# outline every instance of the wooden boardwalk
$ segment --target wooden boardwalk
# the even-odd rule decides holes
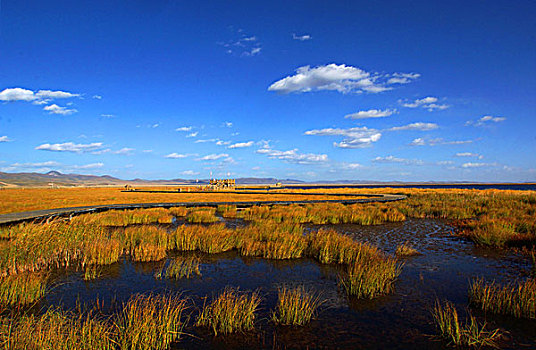
[[[250,201],[210,202],[179,202],[157,203],[116,204],[88,206],[60,208],[21,212],[16,213],[0,214],[0,225],[6,225],[58,217],[68,217],[88,213],[92,213],[113,210],[149,208],[191,207],[216,207],[222,205],[233,205],[239,208],[245,208],[253,206],[265,205],[269,206],[278,205],[306,204],[321,203],[336,203],[347,204],[396,201],[408,198],[403,195],[397,195],[377,194],[373,195],[367,194],[344,194],[322,193],[311,194],[312,195],[347,196],[365,197],[367,198],[323,200],[280,201]]]

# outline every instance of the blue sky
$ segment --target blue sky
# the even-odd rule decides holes
[[[536,4],[532,1],[414,1],[403,5],[398,1],[189,2],[183,1],[3,1],[0,12],[0,172],[46,172],[54,169],[64,173],[107,174],[125,179],[206,178],[212,176],[296,178],[309,181],[332,179],[422,181],[536,181],[536,20]]]

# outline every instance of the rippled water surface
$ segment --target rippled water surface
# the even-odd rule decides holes
[[[208,330],[189,326],[180,343],[174,344],[175,348],[249,349],[254,348],[323,348],[327,349],[348,348],[380,349],[391,348],[441,349],[446,347],[444,342],[433,337],[435,333],[429,309],[436,298],[451,300],[462,311],[467,305],[467,292],[470,279],[477,277],[504,282],[510,282],[526,277],[531,267],[527,258],[512,252],[499,252],[475,247],[472,243],[450,235],[454,228],[443,220],[410,219],[405,222],[375,226],[341,225],[307,226],[306,230],[315,230],[321,227],[332,228],[362,242],[369,242],[392,255],[400,243],[409,242],[422,255],[403,259],[404,267],[393,294],[370,300],[359,300],[347,297],[337,284],[338,266],[323,265],[309,259],[285,261],[241,257],[234,252],[210,255],[201,253],[201,277],[177,280],[157,280],[152,275],[167,262],[147,263],[133,263],[126,260],[104,268],[102,277],[94,281],[83,281],[81,272],[69,271],[56,276],[56,283],[39,307],[60,304],[67,308],[74,308],[80,303],[90,305],[98,300],[111,310],[124,302],[134,293],[178,291],[195,303],[191,310],[193,318],[203,303],[203,297],[215,295],[227,286],[238,287],[242,290],[258,290],[263,298],[255,331],[236,335],[214,337]],[[305,327],[274,326],[269,320],[276,303],[278,286],[302,284],[321,293],[324,303],[315,320]],[[508,331],[503,347],[536,349],[536,322],[486,314],[486,319],[495,327]],[[478,317],[485,316],[473,310]],[[241,223],[229,222],[231,226]]]

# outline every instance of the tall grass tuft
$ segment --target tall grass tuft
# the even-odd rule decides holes
[[[177,340],[181,337],[183,328],[187,322],[184,314],[187,307],[187,301],[176,295],[161,296],[157,295],[135,295],[126,303],[122,312],[116,321],[117,333],[117,343],[121,349],[129,349],[134,350],[141,349],[167,349],[170,343]]]
[[[401,265],[397,263],[396,259],[389,257],[377,258],[362,261],[358,261],[349,265],[346,274],[342,274],[339,278],[339,284],[343,286],[347,294],[361,298],[371,299],[377,296],[391,292],[394,288],[394,283],[400,274],[401,270]]]
[[[507,314],[522,318],[536,319],[536,279],[529,279],[525,281],[510,285],[500,286],[494,283],[485,283],[483,279],[476,279],[471,283],[469,291],[469,298],[471,303],[485,311],[501,314]]]
[[[180,257],[174,257],[169,264],[165,270],[163,269],[157,273],[156,277],[160,278],[164,277],[170,279],[190,278],[194,276],[201,276],[200,267],[199,269],[200,261],[200,257],[190,257],[186,258]]]
[[[190,223],[212,223],[217,222],[219,221],[218,217],[215,216],[215,209],[213,208],[198,208],[196,209],[191,209],[187,215],[186,217],[186,221]]]
[[[285,325],[303,325],[309,322],[316,312],[321,303],[320,296],[310,291],[308,291],[302,286],[291,288],[285,286],[278,289],[278,299],[277,308],[272,317],[274,322]]]
[[[441,337],[457,347],[476,347],[474,348],[489,347],[498,348],[497,341],[501,336],[499,329],[491,331],[486,331],[486,323],[480,325],[476,318],[469,313],[469,319],[463,324],[459,319],[458,313],[453,304],[447,301],[444,306],[437,299],[435,305],[431,312]]]
[[[89,314],[87,315],[76,315],[64,311],[58,308],[51,308],[40,316],[23,316],[17,320],[10,320],[9,328],[7,332],[3,332],[0,336],[2,344],[6,349],[41,349],[45,350],[66,349],[88,350],[97,349],[114,349],[113,334],[112,327]]]
[[[8,276],[0,279],[0,303],[6,305],[25,305],[33,303],[40,299],[45,294],[48,275],[43,273],[22,273],[16,275]]]
[[[405,256],[411,256],[420,255],[421,253],[412,247],[409,243],[405,242],[397,247],[395,254],[398,256],[402,257]]]
[[[228,287],[216,298],[209,304],[205,304],[197,320],[196,325],[201,326],[208,326],[212,329],[215,335],[219,333],[227,334],[242,331],[250,330],[254,328],[255,315],[261,300],[257,292],[245,293],[239,291]]]

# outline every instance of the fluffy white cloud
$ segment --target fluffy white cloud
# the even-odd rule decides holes
[[[266,154],[269,158],[282,160],[290,163],[303,164],[314,164],[323,163],[328,161],[328,156],[325,154],[299,153],[298,149],[294,149],[286,151],[281,151],[268,148],[262,148],[256,151],[256,152],[260,154]]]
[[[400,100],[399,103],[401,103],[403,107],[412,108],[417,108],[419,107],[427,109],[429,111],[439,110],[443,110],[448,108],[451,106],[444,104],[438,104],[438,98],[436,97],[427,97],[420,99],[416,99],[415,101],[411,102],[404,101]]]
[[[181,126],[183,127],[179,127],[175,129],[175,131],[182,132],[188,132],[192,130],[192,126]]]
[[[50,105],[46,106],[42,109],[49,112],[49,114],[68,115],[78,112],[77,111],[76,109],[69,109],[66,107],[61,107],[55,104]]]
[[[426,131],[436,129],[438,128],[438,125],[434,123],[416,122],[417,123],[412,123],[407,125],[395,127],[386,130],[390,131],[402,131],[409,130]]]
[[[341,168],[346,169],[352,170],[362,168],[363,166],[361,164],[357,163],[343,163],[342,165],[341,163]]]
[[[426,141],[422,138],[417,138],[413,140],[410,144],[410,146],[422,146],[426,145]]]
[[[78,97],[79,95],[80,94],[75,94],[63,91],[42,90],[41,90],[39,90],[34,96],[38,99],[58,99],[67,98]]]
[[[301,35],[297,35],[294,33],[293,32],[292,37],[295,40],[304,41],[311,40],[312,38],[312,36],[307,34]]]
[[[66,143],[50,144],[46,143],[36,147],[35,150],[42,150],[60,152],[74,152],[79,153],[84,152],[88,152],[100,149],[102,147],[102,143],[78,144],[71,142]]]
[[[410,159],[400,158],[390,155],[389,156],[383,157],[377,156],[379,157],[374,158],[372,161],[376,163],[395,163],[409,165],[422,165],[424,164],[422,160],[414,159]]]
[[[397,112],[396,109],[389,109],[383,110],[373,109],[369,109],[371,110],[361,111],[346,115],[345,118],[350,119],[357,119],[376,118],[387,117],[392,115]]]
[[[198,133],[199,132],[193,132],[185,136],[188,138],[190,138],[197,137]]]
[[[471,125],[476,126],[482,126],[486,125],[490,123],[496,123],[501,122],[506,120],[506,118],[504,117],[495,117],[487,115],[482,117],[475,121],[468,121],[464,124],[467,126]]]
[[[0,136],[0,142],[10,142],[11,140],[6,136]]]
[[[77,97],[80,95],[68,92],[62,91],[40,90],[35,93],[31,90],[26,89],[16,87],[18,88],[7,88],[0,92],[0,101],[6,101],[10,102],[17,101],[24,101],[45,100],[66,98]]]
[[[250,147],[253,146],[254,142],[255,141],[250,141],[246,142],[241,142],[233,144],[228,146],[229,149],[242,148]]]
[[[225,153],[220,153],[222,154],[210,154],[202,157],[197,160],[206,161],[212,161],[217,160],[223,158],[228,158],[229,156],[229,155]]]
[[[371,146],[372,143],[378,141],[382,135],[378,130],[365,127],[356,127],[345,129],[333,128],[328,128],[316,130],[310,130],[305,132],[305,135],[330,136],[342,136],[346,137],[343,141],[334,143],[334,147],[345,148],[362,148]]]
[[[359,68],[343,64],[339,65],[333,63],[312,68],[308,66],[299,67],[296,71],[296,74],[274,82],[267,90],[282,93],[290,93],[294,92],[298,93],[314,91],[327,90],[337,91],[342,93],[357,92],[363,92],[376,93],[391,89],[386,79],[387,75],[373,74],[365,71]]]
[[[185,158],[189,156],[188,154],[171,153],[167,155],[166,154],[165,158],[174,159],[180,159]]]
[[[10,102],[15,101],[31,101],[36,99],[36,98],[33,91],[21,88],[7,88],[0,92],[0,101],[6,101]]]

